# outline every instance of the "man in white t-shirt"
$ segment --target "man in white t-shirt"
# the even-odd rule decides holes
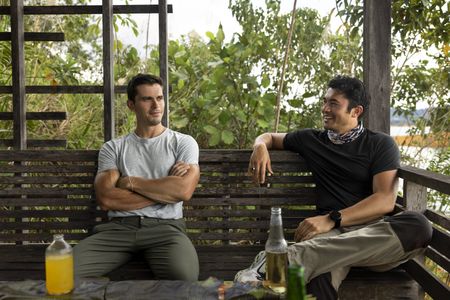
[[[186,234],[182,211],[183,202],[191,198],[199,179],[199,169],[198,162],[199,150],[196,141],[190,136],[173,131],[163,126],[161,122],[164,111],[163,83],[160,78],[152,75],[138,74],[129,81],[127,90],[128,96],[127,106],[135,113],[137,125],[135,131],[125,136],[106,142],[100,150],[98,170],[94,184],[98,204],[103,210],[107,210],[110,222],[96,226],[93,235],[80,242],[74,249],[75,275],[79,277],[90,277],[103,276],[130,260],[136,253],[142,253],[148,264],[154,279],[188,280],[193,281],[198,279],[198,259],[195,249]]]

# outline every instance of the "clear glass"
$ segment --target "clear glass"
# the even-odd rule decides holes
[[[288,262],[287,255],[287,243],[284,237],[282,222],[281,209],[280,207],[271,207],[271,217],[270,222],[269,237],[265,244],[266,258],[266,279],[265,286],[267,286],[276,292],[280,293],[284,293],[286,289],[286,278]]]
[[[73,290],[74,286],[73,257],[72,247],[64,240],[63,234],[55,234],[53,237],[53,242],[46,248],[45,255],[46,285],[48,295],[60,295],[69,293]]]

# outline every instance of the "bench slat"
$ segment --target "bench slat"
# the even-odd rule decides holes
[[[443,268],[448,272],[450,272],[450,260],[437,251],[431,247],[428,247],[426,250],[425,255],[435,262],[436,263]]]
[[[422,287],[425,291],[428,294],[434,299],[447,299],[450,294],[450,288],[439,280],[436,276],[425,268],[421,263],[416,260],[418,259],[414,259],[405,263],[404,266],[405,270],[417,281],[420,282]]]

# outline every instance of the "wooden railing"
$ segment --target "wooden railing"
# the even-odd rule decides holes
[[[450,176],[439,174],[425,170],[409,166],[402,166],[399,170],[399,177],[403,179],[403,197],[399,197],[398,201],[400,205],[399,209],[418,211],[424,214],[433,224],[433,237],[430,245],[425,253],[425,257],[419,257],[404,264],[404,267],[413,278],[420,284],[424,291],[434,299],[450,299],[450,260],[450,220],[447,215],[431,210],[427,208],[428,190],[430,189],[450,196]],[[434,265],[439,273],[437,274],[431,271],[428,265]]]

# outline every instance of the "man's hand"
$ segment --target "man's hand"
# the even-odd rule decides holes
[[[299,225],[295,232],[294,239],[295,242],[299,242],[304,241],[310,239],[319,234],[328,232],[335,227],[335,223],[326,215],[319,215],[321,216],[316,216],[304,219]]]
[[[265,183],[266,170],[268,172],[268,176],[272,175],[273,173],[271,166],[271,162],[268,150],[265,144],[258,144],[254,146],[254,148],[250,160],[248,170],[249,174],[253,177],[253,181],[258,184]]]
[[[169,173],[170,176],[177,176],[181,177],[185,175],[188,171],[190,168],[190,164],[186,163],[182,161],[180,161],[173,165]]]

